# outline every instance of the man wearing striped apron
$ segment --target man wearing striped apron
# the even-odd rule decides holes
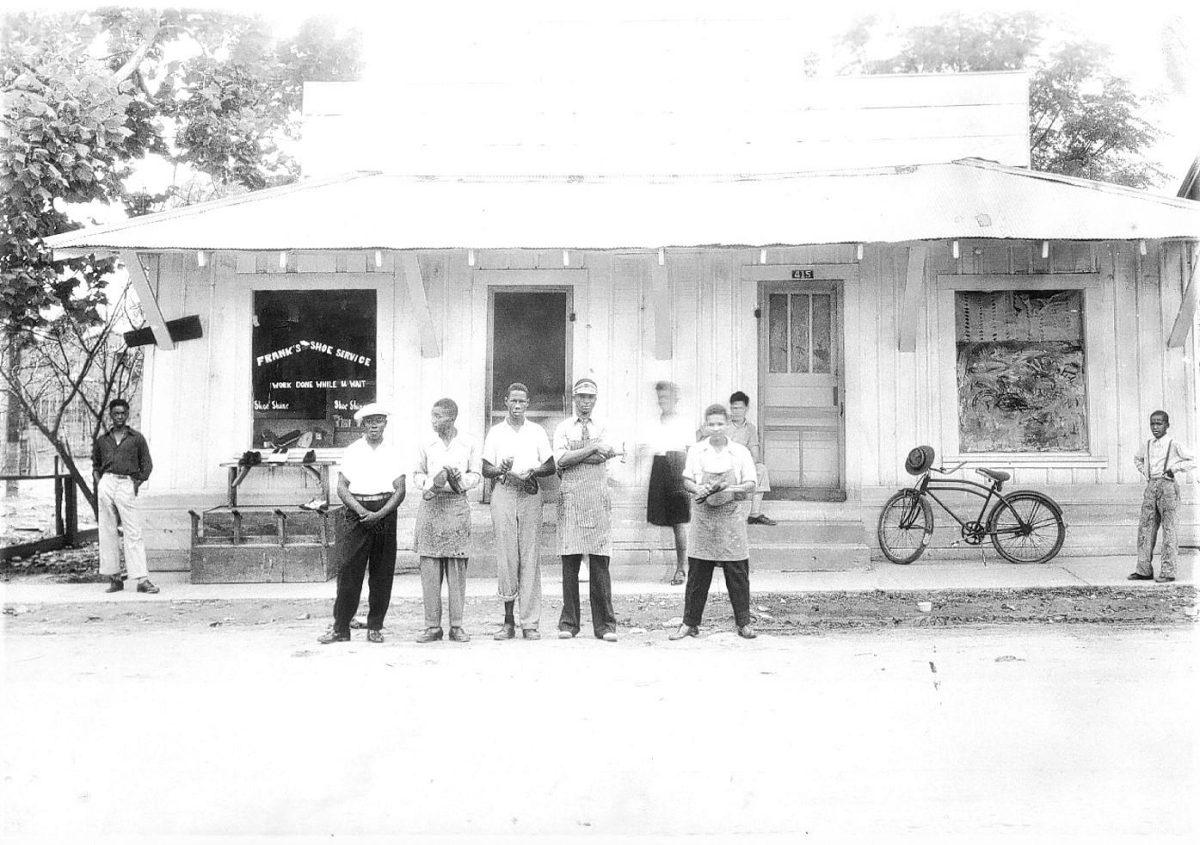
[[[1154,411],[1150,418],[1151,439],[1140,449],[1134,460],[1139,471],[1147,480],[1139,519],[1138,542],[1138,557],[1136,569],[1127,579],[1137,581],[1154,579],[1158,584],[1175,581],[1178,548],[1177,527],[1177,513],[1179,502],[1179,489],[1174,474],[1194,470],[1195,463],[1192,455],[1167,434],[1170,419],[1166,411]],[[1163,532],[1159,575],[1156,579],[1153,574],[1152,559],[1159,527]]]
[[[420,557],[420,568],[426,628],[416,641],[426,644],[443,638],[441,592],[443,580],[448,583],[449,639],[456,642],[468,642],[470,637],[463,627],[466,575],[470,541],[470,509],[466,494],[481,479],[481,461],[478,441],[455,428],[458,406],[452,399],[444,398],[434,403],[431,414],[434,435],[420,442],[413,478],[414,487],[422,492],[414,535],[414,550]]]
[[[588,555],[589,591],[593,628],[596,638],[616,642],[616,621],[613,607],[609,566],[611,550],[610,501],[606,462],[617,453],[607,442],[607,430],[603,423],[591,418],[597,398],[597,385],[593,379],[580,378],[573,387],[575,415],[556,426],[553,442],[554,456],[561,479],[557,524],[558,550],[562,560],[563,606],[559,624],[559,639],[571,639],[580,632],[579,570],[583,556]]]
[[[554,463],[549,439],[541,425],[525,420],[529,391],[523,383],[513,383],[506,391],[507,417],[491,428],[485,438],[482,460],[482,476],[494,480],[491,507],[497,559],[498,591],[505,607],[504,622],[494,636],[496,640],[514,639],[517,620],[515,612],[519,603],[519,621],[524,639],[541,639],[538,629],[541,606],[541,590],[539,560],[539,534],[542,522],[542,499],[537,479],[554,473]]]
[[[674,640],[697,636],[715,567],[722,566],[739,636],[752,640],[757,635],[751,627],[748,546],[745,498],[754,492],[756,484],[755,466],[750,452],[743,446],[730,440],[724,433],[728,422],[728,410],[716,403],[705,410],[706,438],[689,449],[683,476],[685,488],[695,496],[688,544],[689,554],[683,625],[668,638]]]
[[[337,492],[344,506],[342,517],[345,523],[339,545],[340,562],[332,628],[317,640],[323,644],[350,641],[350,622],[359,606],[364,575],[368,574],[369,604],[367,640],[372,643],[383,643],[382,625],[390,603],[396,559],[396,510],[405,497],[405,468],[399,449],[384,441],[383,435],[388,421],[388,411],[379,403],[369,403],[355,413],[355,419],[365,427],[365,435],[345,449],[338,475]]]

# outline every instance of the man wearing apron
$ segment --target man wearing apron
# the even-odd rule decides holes
[[[553,441],[554,457],[561,479],[557,524],[558,550],[562,560],[563,607],[559,623],[559,639],[571,639],[580,632],[579,571],[583,555],[588,555],[589,591],[593,629],[596,637],[612,643],[617,640],[609,567],[611,550],[610,501],[606,462],[617,453],[607,442],[607,430],[603,423],[591,418],[597,397],[597,385],[593,379],[580,378],[573,387],[575,415],[556,426]]]
[[[405,497],[405,467],[399,448],[383,440],[389,412],[379,403],[369,403],[355,413],[354,418],[364,426],[366,434],[345,449],[338,474],[337,493],[345,507],[341,514],[346,526],[339,544],[340,563],[332,629],[317,640],[324,644],[350,641],[350,623],[359,605],[364,574],[368,574],[369,604],[367,640],[373,643],[383,643],[382,625],[390,603],[396,559],[396,510]]]
[[[463,627],[466,574],[470,541],[470,509],[466,494],[481,479],[481,461],[478,443],[473,437],[458,431],[455,425],[459,407],[452,399],[443,398],[434,403],[431,413],[433,436],[420,441],[413,478],[415,488],[421,492],[414,536],[414,551],[419,555],[426,629],[416,639],[421,644],[443,639],[441,593],[443,581],[448,582],[449,640],[468,643],[470,637]]]
[[[496,640],[514,639],[517,619],[513,607],[519,603],[519,621],[524,639],[540,640],[539,628],[541,593],[539,561],[539,536],[542,520],[542,500],[537,478],[554,473],[554,463],[549,440],[542,425],[525,420],[529,391],[523,383],[513,383],[506,392],[507,417],[491,428],[485,438],[482,460],[482,475],[495,481],[491,506],[497,558],[498,592],[505,605],[504,623],[494,636]]]
[[[688,544],[689,554],[683,625],[668,639],[675,640],[697,636],[715,566],[722,566],[739,636],[750,640],[757,636],[750,624],[749,564],[745,498],[756,490],[756,474],[753,458],[745,447],[730,440],[725,434],[729,413],[723,405],[715,404],[705,410],[705,430],[707,437],[689,449],[683,475],[685,488],[695,496]]]

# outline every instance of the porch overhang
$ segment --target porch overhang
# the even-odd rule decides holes
[[[965,158],[956,162],[844,171],[759,175],[596,177],[420,177],[361,172],[325,180],[313,180],[54,236],[47,244],[61,255],[103,251],[429,249],[645,249],[923,241],[951,238],[1077,240],[1200,239],[1200,202]]]

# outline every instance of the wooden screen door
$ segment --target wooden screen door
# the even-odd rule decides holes
[[[834,283],[764,282],[760,288],[760,383],[759,414],[765,457],[773,487],[782,498],[843,499],[843,402],[841,331],[839,287]]]

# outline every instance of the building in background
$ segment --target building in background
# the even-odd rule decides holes
[[[1064,554],[1133,553],[1139,485],[1132,459],[1151,411],[1165,406],[1181,439],[1196,443],[1195,273],[1200,204],[1028,170],[1028,80],[1022,72],[810,80],[789,104],[706,97],[588,110],[566,104],[521,110],[499,82],[394,85],[385,92],[356,84],[310,84],[306,94],[306,175],[301,183],[52,238],[56,253],[115,252],[130,266],[158,344],[147,357],[142,427],[156,450],[156,474],[144,492],[152,566],[185,568],[189,511],[224,499],[226,460],[296,430],[321,449],[337,450],[348,441],[354,408],[376,399],[394,406],[390,435],[403,444],[428,428],[427,407],[446,394],[460,404],[460,426],[477,436],[502,415],[502,390],[513,379],[530,384],[531,417],[549,429],[570,410],[569,385],[586,374],[601,384],[603,413],[628,456],[614,468],[615,564],[646,565],[670,558],[670,534],[643,523],[647,457],[636,448],[655,417],[654,382],[675,380],[693,413],[741,388],[751,394],[783,525],[751,533],[756,565],[820,569],[863,565],[873,553],[877,506],[908,479],[902,465],[909,448],[931,443],[943,462],[1002,469],[1063,502],[1070,527]],[[242,491],[246,501],[304,501],[312,492],[288,487],[282,475]],[[173,344],[164,322],[198,314],[205,337]],[[475,515],[480,558],[486,557],[490,531],[486,508]],[[935,536],[934,547],[956,555],[957,526]],[[1183,542],[1194,542],[1197,519],[1189,488]],[[415,502],[402,510],[410,535]]]

